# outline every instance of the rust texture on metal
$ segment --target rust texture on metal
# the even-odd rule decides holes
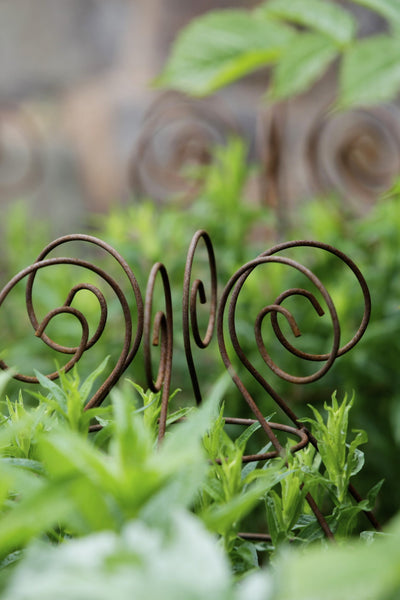
[[[240,343],[237,325],[237,309],[242,291],[251,274],[257,270],[272,265],[290,268],[310,282],[326,307],[332,329],[331,349],[328,353],[313,354],[297,348],[288,340],[281,327],[278,318],[286,320],[295,338],[300,337],[300,328],[293,315],[283,304],[289,298],[303,297],[319,317],[325,312],[316,296],[307,289],[293,287],[279,294],[272,302],[261,309],[254,321],[255,342],[262,360],[277,377],[293,384],[309,384],[324,376],[332,366],[335,360],[353,348],[362,337],[368,324],[371,308],[370,296],[364,277],[352,260],[338,249],[320,242],[301,240],[277,244],[238,269],[227,282],[218,301],[217,294],[217,265],[211,239],[203,229],[195,233],[189,246],[183,278],[183,292],[181,301],[183,343],[188,371],[192,385],[194,403],[201,404],[202,395],[192,347],[194,343],[199,349],[207,349],[216,331],[219,352],[225,367],[251,412],[251,418],[225,417],[226,424],[247,426],[258,422],[272,448],[267,452],[242,456],[245,463],[285,457],[286,448],[277,437],[283,433],[299,441],[291,446],[291,452],[299,452],[310,443],[318,450],[317,441],[303,425],[287,402],[254,366]],[[80,360],[84,353],[100,340],[106,325],[108,315],[107,300],[99,287],[90,283],[79,283],[73,287],[62,305],[51,310],[39,321],[34,307],[33,290],[37,272],[48,267],[58,265],[74,265],[95,273],[115,295],[123,314],[122,345],[118,360],[104,381],[86,404],[86,409],[100,405],[135,358],[143,340],[143,359],[147,387],[154,392],[161,392],[161,408],[159,430],[159,443],[165,435],[173,365],[174,328],[172,294],[167,268],[160,261],[154,265],[149,276],[144,300],[137,280],[130,266],[116,250],[103,241],[90,235],[77,234],[60,237],[45,247],[34,263],[18,273],[0,290],[0,307],[16,285],[26,277],[25,297],[27,313],[35,335],[54,351],[72,356],[61,369],[66,373]],[[353,274],[362,294],[364,307],[358,330],[346,344],[341,345],[340,325],[337,312],[331,296],[318,277],[305,266],[283,253],[300,248],[322,251],[339,259]],[[322,364],[314,373],[302,376],[290,374],[277,365],[266,348],[261,327],[268,314],[276,339],[285,350],[301,360]],[[73,242],[78,242],[99,248],[114,259],[122,270],[127,281],[123,287],[108,272],[86,259],[66,257],[50,257],[51,252]],[[70,314],[78,320],[82,331],[79,345],[72,347],[58,344],[45,332],[52,318],[61,314]],[[247,371],[290,420],[291,425],[267,421],[260,407],[263,401],[248,390],[238,368],[241,364],[243,372]],[[90,336],[88,320],[82,312],[72,306],[74,298],[82,289],[94,295],[99,306],[99,318],[94,333]],[[209,274],[209,291],[203,281],[193,276],[195,254],[200,244],[206,252]],[[309,492],[305,497],[326,536],[334,538],[327,521]],[[209,306],[208,322],[202,335],[198,317],[198,303]],[[16,372],[13,377],[24,383],[38,383],[38,378]],[[152,349],[155,345],[159,347],[158,371],[154,376]],[[242,533],[243,538],[268,540],[268,534]],[[365,512],[374,527],[380,528],[372,512]],[[352,485],[349,490],[357,503],[362,499]],[[153,304],[164,303],[164,308],[153,315]],[[56,371],[47,374],[48,379],[56,379],[60,374]],[[9,369],[8,365],[1,359],[0,368]],[[92,430],[99,429],[100,425],[91,425]]]

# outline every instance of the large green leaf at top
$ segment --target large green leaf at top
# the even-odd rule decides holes
[[[346,109],[355,105],[369,105],[391,100],[397,95],[400,89],[400,39],[384,35],[378,35],[362,40],[345,54],[342,63],[340,78],[340,86],[338,104],[340,108]]]
[[[355,37],[356,25],[355,21],[350,13],[336,4],[322,0],[271,0],[258,7],[257,14],[267,17],[272,17],[280,19],[305,26],[328,36],[340,46],[348,44]]]
[[[194,95],[202,96],[213,92],[217,89],[230,83],[260,67],[270,64],[277,60],[285,48],[289,45],[295,34],[290,28],[280,23],[258,18],[249,11],[239,10],[222,10],[208,13],[189,24],[177,38],[165,70],[156,81],[156,85],[173,88]]]
[[[273,100],[281,100],[303,92],[309,88],[325,71],[328,66],[338,55],[339,51],[336,45],[326,36],[316,33],[305,33],[298,36],[292,48],[286,51],[275,68],[271,87],[269,91],[269,97]]]
[[[399,31],[400,25],[400,0],[352,0],[356,3],[372,10],[388,20],[390,25]]]

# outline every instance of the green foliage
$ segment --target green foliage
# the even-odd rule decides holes
[[[208,94],[226,85],[261,66],[274,62],[282,51],[294,38],[290,28],[261,19],[244,10],[226,10],[212,12],[195,21],[179,35],[168,64],[164,72],[157,81],[158,85],[170,86],[172,84],[178,89],[198,95]]]
[[[303,394],[304,401],[316,403],[333,388],[339,389],[341,394],[355,390],[357,397],[350,420],[351,427],[365,429],[368,434],[369,442],[366,448],[366,465],[362,473],[363,485],[366,490],[378,479],[385,477],[385,493],[381,495],[380,506],[383,521],[396,513],[400,498],[400,489],[394,474],[397,468],[397,454],[399,450],[399,397],[400,373],[398,367],[400,351],[400,281],[398,276],[400,269],[400,226],[399,209],[400,197],[398,182],[363,218],[355,219],[333,198],[305,203],[299,213],[296,226],[287,234],[295,239],[300,236],[312,239],[322,239],[326,242],[340,248],[356,261],[367,282],[371,293],[372,313],[365,335],[353,350],[335,362],[335,366],[314,389]],[[315,262],[312,268],[330,292],[337,308],[344,340],[354,333],[359,322],[360,313],[355,310],[361,301],[354,296],[350,282],[346,277],[342,267],[338,268],[334,260],[323,260]],[[305,321],[303,326],[306,331],[308,326]]]
[[[396,97],[400,86],[400,39],[382,34],[362,40],[348,52],[344,58],[340,74],[340,80],[341,94],[338,101],[341,108],[347,108],[357,105],[366,105],[388,101]]]
[[[103,364],[81,384],[77,371],[62,375],[59,386],[37,374],[44,388],[36,395],[39,402],[35,408],[25,408],[21,394],[16,403],[5,401],[6,413],[0,435],[1,458],[0,515],[0,579],[14,597],[36,597],[38,582],[26,589],[26,574],[46,564],[53,573],[42,590],[49,598],[56,583],[72,578],[72,583],[64,588],[65,598],[72,598],[86,571],[90,582],[98,567],[113,580],[121,579],[121,599],[128,589],[145,589],[152,594],[162,584],[168,594],[182,590],[183,597],[203,598],[206,590],[219,589],[230,598],[240,590],[234,590],[227,559],[233,571],[242,575],[258,568],[258,545],[240,538],[240,527],[258,505],[266,504],[273,551],[301,530],[300,540],[306,543],[317,537],[305,498],[306,492],[326,481],[326,488],[336,485],[329,473],[323,478],[319,472],[320,461],[316,460],[312,449],[295,455],[260,464],[253,463],[243,466],[242,458],[250,439],[261,429],[257,422],[233,440],[228,436],[219,404],[226,388],[225,378],[216,384],[208,401],[199,409],[187,410],[184,422],[172,425],[184,413],[170,414],[166,438],[159,445],[157,436],[160,395],[145,391],[132,382],[112,392],[110,405],[99,414],[91,413],[91,419],[103,424],[102,430],[87,435],[88,420],[84,407],[90,387],[103,368]],[[187,586],[195,585],[191,570],[207,548],[216,562],[216,579],[209,578],[190,595]],[[338,418],[328,419],[326,426],[315,411],[322,433],[319,442],[323,444],[324,436],[337,434]],[[337,521],[346,516],[350,501],[343,492],[343,501],[337,503]],[[147,583],[143,573],[151,574],[157,563],[166,576]],[[352,442],[343,469],[354,476]],[[335,399],[329,416],[348,413],[350,404],[339,407]],[[178,578],[169,579],[168,570],[177,568],[183,554],[186,560]],[[85,570],[86,560],[79,560],[82,551],[97,568]],[[215,534],[219,538],[222,551],[215,545]],[[340,461],[331,447],[332,461]],[[144,406],[137,406],[139,397]],[[188,516],[188,510],[198,516]],[[163,563],[166,552],[170,557]]]
[[[120,534],[102,532],[55,547],[36,545],[30,549],[25,559],[16,570],[4,595],[4,599],[26,600],[49,599],[74,600],[83,596],[88,599],[105,600],[112,594],[122,600],[134,597],[140,600],[162,596],[167,600],[176,598],[202,600],[212,597],[228,600],[284,600],[335,599],[385,600],[397,597],[400,590],[399,568],[399,521],[394,521],[387,534],[368,545],[362,541],[339,547],[311,548],[306,552],[287,552],[275,560],[274,567],[257,571],[236,582],[232,578],[225,558],[213,539],[196,520],[185,512],[175,514],[166,528],[162,530],[137,522],[129,523]]]
[[[84,433],[88,431],[89,424],[94,417],[102,416],[109,414],[109,409],[100,407],[92,408],[82,412],[82,407],[88,402],[91,391],[95,382],[105,369],[108,360],[108,356],[85,380],[82,384],[76,367],[73,369],[72,376],[67,376],[63,370],[59,368],[59,372],[60,385],[36,371],[35,374],[43,390],[48,392],[47,397],[41,392],[31,392],[32,395],[42,402],[48,409],[48,413],[56,415],[58,419],[67,422],[71,429]]]
[[[302,421],[311,424],[314,435],[318,438],[319,442],[318,448],[323,462],[326,468],[328,477],[335,487],[338,500],[342,502],[347,492],[350,477],[360,471],[363,465],[363,456],[358,447],[368,441],[365,431],[359,432],[347,448],[348,424],[348,418],[354,397],[348,402],[346,396],[340,406],[334,393],[333,397],[332,406],[324,405],[325,410],[329,413],[326,425],[321,415],[314,407],[310,405],[314,415],[315,419],[303,418]]]
[[[381,535],[371,545],[362,541],[336,547],[331,547],[322,552],[317,548],[311,548],[305,553],[296,554],[292,553],[281,556],[274,579],[275,592],[270,596],[271,600],[288,600],[295,597],[299,600],[318,600],[322,597],[331,600],[341,599],[348,600],[355,598],[362,600],[385,600],[398,598],[400,591],[399,565],[400,563],[399,542],[400,529],[398,517],[391,525],[387,534]]]
[[[305,509],[305,496],[308,491],[308,485],[305,485],[305,475],[298,457],[288,455],[288,466],[289,470],[288,475],[280,484],[280,491],[272,490],[270,494],[265,497],[265,505],[267,521],[273,545],[276,549],[284,542],[290,541],[294,534],[294,530],[298,524]]]
[[[29,420],[26,424],[26,415],[37,422],[37,409],[24,412],[19,423],[13,412],[14,421],[10,427],[18,437],[21,427],[32,435],[30,446],[32,461],[11,460],[15,446],[11,444],[6,448],[3,439],[2,480],[2,513],[0,519],[0,556],[4,557],[23,546],[32,538],[58,527],[67,535],[82,535],[106,529],[119,530],[123,524],[140,513],[146,506],[146,517],[153,523],[160,519],[160,505],[168,498],[170,510],[191,503],[205,472],[205,459],[202,451],[201,436],[209,425],[211,405],[207,405],[168,437],[160,449],[155,451],[156,431],[144,422],[141,411],[136,411],[132,396],[115,390],[112,405],[112,421],[101,431],[88,439],[87,432],[80,431],[75,422],[67,418],[49,420],[42,414],[44,427],[33,429]],[[66,376],[68,383],[64,390],[71,390],[71,397],[75,396],[76,376]],[[53,411],[53,404],[45,397],[38,408]],[[50,399],[56,403],[60,389],[50,386]],[[84,400],[82,395],[80,404],[81,424],[88,411],[83,412]]]
[[[370,491],[366,500],[355,504],[350,499],[348,491],[351,478],[359,473],[364,465],[364,454],[358,447],[368,441],[366,431],[357,431],[355,436],[350,442],[348,439],[349,413],[353,403],[354,397],[349,401],[345,397],[340,405],[334,393],[332,399],[332,407],[325,403],[324,407],[328,414],[326,424],[319,412],[312,405],[311,407],[315,419],[303,418],[302,421],[311,424],[313,433],[318,441],[318,448],[325,471],[323,482],[334,504],[333,519],[331,524],[334,528],[337,534],[347,537],[352,531],[355,519],[361,510],[372,510],[375,505],[376,497],[382,485],[383,481],[375,485]]]
[[[336,4],[329,2],[318,0],[292,0],[289,4],[283,0],[271,0],[264,3],[256,10],[256,14],[265,18],[271,17],[280,20],[298,24],[325,35],[332,39],[339,46],[348,44],[353,40],[356,30],[356,23],[351,15]]]
[[[335,59],[340,59],[340,74],[337,105],[346,109],[353,106],[373,104],[395,98],[400,85],[399,64],[399,9],[396,0],[381,2],[374,0],[355,0],[356,4],[363,5],[387,19],[393,28],[390,33],[371,36],[366,39],[358,39],[356,23],[350,12],[332,1],[322,0],[270,0],[251,10],[224,10],[211,12],[197,18],[178,35],[166,66],[156,83],[165,87],[171,87],[192,95],[207,95],[257,69],[268,66],[273,71],[268,97],[275,102],[304,92],[316,82]]]
[[[106,600],[112,596],[122,600],[132,599],[145,600],[161,597],[170,600],[180,599],[201,600],[212,597],[224,600],[232,597],[232,585],[228,565],[223,554],[216,545],[214,540],[195,518],[180,510],[170,518],[166,518],[162,529],[136,521],[127,524],[120,534],[109,531],[90,535],[81,539],[71,541],[56,548],[38,545],[32,547],[25,560],[17,570],[7,590],[7,597],[12,597],[16,600],[52,600],[56,597],[65,600],[84,598],[88,600]]]
[[[328,40],[324,35],[309,32],[302,35],[300,39],[296,42],[296,52],[292,52],[292,48],[287,48],[281,57],[274,70],[271,88],[267,97],[272,101],[277,101],[292,97],[305,91],[323,74],[328,66],[338,55],[338,50],[336,45]]]
[[[208,456],[213,464],[199,498],[199,505],[197,510],[207,527],[221,536],[227,553],[234,556],[238,551],[238,534],[241,521],[256,505],[282,478],[286,478],[288,473],[285,469],[282,461],[278,461],[268,467],[258,468],[254,466],[243,468],[242,459],[247,443],[253,433],[259,428],[259,424],[250,427],[234,441],[229,436],[224,429],[223,408],[203,441]]]

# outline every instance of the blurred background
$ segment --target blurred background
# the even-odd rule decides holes
[[[353,213],[363,214],[400,171],[400,112],[397,103],[333,116],[326,112],[335,94],[335,73],[334,68],[309,92],[272,108],[259,101],[268,84],[268,72],[260,71],[204,100],[190,99],[178,93],[155,90],[151,81],[160,73],[177,32],[194,17],[211,9],[254,6],[257,2],[161,0],[69,0],[4,0],[0,6],[0,202],[1,210],[22,198],[29,213],[49,218],[56,232],[67,232],[80,227],[89,212],[105,212],[113,205],[127,203],[144,196],[162,203],[182,192],[191,192],[190,184],[182,176],[182,166],[209,163],[212,144],[224,142],[234,132],[246,139],[250,159],[261,165],[253,193],[260,202],[277,208],[283,222],[293,213],[299,200],[334,189]],[[374,13],[352,6],[359,22],[361,36],[384,29],[384,21]]]

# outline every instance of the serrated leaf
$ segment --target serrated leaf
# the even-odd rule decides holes
[[[170,87],[191,94],[200,96],[212,93],[219,88],[230,83],[260,67],[268,65],[277,60],[283,49],[287,47],[295,35],[291,29],[279,23],[257,18],[252,13],[242,10],[223,10],[208,13],[194,21],[180,33],[173,47],[169,61],[163,73],[154,83],[159,86]]]
[[[340,90],[338,102],[339,108],[346,109],[356,105],[370,105],[390,100],[396,97],[400,87],[400,39],[385,35],[371,37],[361,41],[347,52],[344,56],[340,76]]]
[[[272,100],[281,100],[303,92],[309,88],[324,72],[328,66],[339,54],[337,47],[327,36],[314,33],[305,33],[298,36],[295,43],[295,47],[285,52],[274,70],[272,85],[269,94]]]
[[[257,12],[260,15],[277,18],[303,25],[328,36],[336,43],[340,45],[346,45],[353,39],[356,29],[356,25],[355,21],[349,12],[334,4],[323,0],[271,0],[262,5]]]

